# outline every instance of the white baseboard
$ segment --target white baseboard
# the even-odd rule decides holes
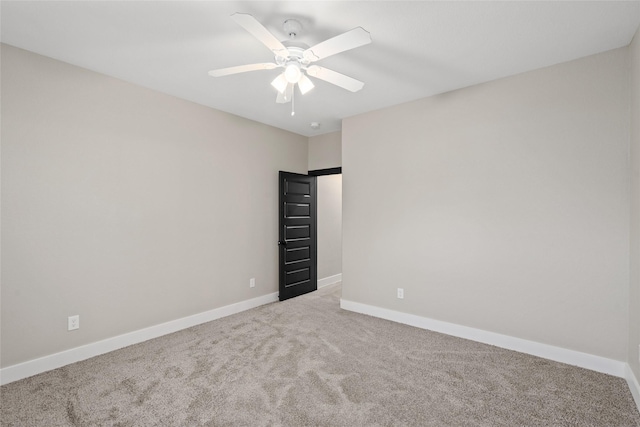
[[[279,300],[277,292],[214,309],[205,312],[164,323],[78,347],[22,363],[0,369],[0,385],[2,385],[93,357],[128,346],[142,342],[194,326],[264,305]]]
[[[341,273],[334,275],[330,276],[317,280],[317,288],[320,288],[334,284],[342,281],[342,273]]]
[[[624,362],[545,344],[482,330],[450,323],[355,302],[341,299],[341,308],[347,310],[417,327],[479,342],[564,363],[623,378],[627,377],[627,364]]]
[[[639,411],[640,411],[640,384],[634,374],[629,365],[627,363],[626,368],[626,380]]]

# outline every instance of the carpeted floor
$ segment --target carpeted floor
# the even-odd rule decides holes
[[[640,426],[640,416],[624,380],[603,374],[342,310],[339,306],[340,286],[334,285],[298,298],[261,307],[0,387],[2,426],[410,426]]]

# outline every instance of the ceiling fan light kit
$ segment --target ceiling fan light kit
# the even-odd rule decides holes
[[[285,70],[270,83],[278,91],[276,103],[292,103],[292,117],[295,113],[293,107],[293,101],[296,84],[302,95],[308,93],[316,85],[306,76],[311,76],[355,93],[363,88],[364,83],[351,77],[311,63],[318,61],[327,57],[371,43],[371,35],[361,27],[356,28],[310,47],[292,40],[303,30],[300,22],[294,19],[289,19],[284,22],[283,29],[290,39],[282,43],[258,21],[252,15],[241,13],[235,13],[231,17],[237,23],[259,40],[274,54],[274,63],[259,63],[231,67],[209,71],[209,75],[213,77],[219,77],[251,71],[266,70],[281,68]]]

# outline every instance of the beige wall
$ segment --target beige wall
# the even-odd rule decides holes
[[[278,169],[306,174],[308,157],[307,138],[168,96],[70,65],[2,45],[2,254],[1,327],[2,367],[273,292],[278,290],[277,213]],[[71,332],[66,331],[67,316],[79,313],[81,329]],[[249,289],[249,278],[257,279],[257,287]]]
[[[636,34],[629,48],[630,52],[631,74],[631,169],[632,176],[631,183],[631,275],[629,295],[629,363],[637,379],[640,379],[639,347],[640,343],[640,30]]]
[[[342,273],[342,174],[319,176],[317,179],[317,194],[318,202],[317,225],[317,251],[318,255],[317,274],[318,279],[321,279],[337,275]]]
[[[342,134],[343,174],[343,299],[427,317],[619,360],[627,360],[629,255],[629,141],[628,50],[624,48],[343,120]],[[396,287],[404,287],[405,299],[396,299]]]
[[[342,166],[341,151],[341,132],[338,131],[309,138],[308,143],[309,146],[308,157],[309,170],[314,170],[334,168]]]

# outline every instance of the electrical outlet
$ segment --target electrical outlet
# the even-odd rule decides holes
[[[79,329],[80,325],[79,324],[79,315],[75,315],[73,316],[69,316],[68,319],[68,329],[69,331],[77,329]]]
[[[399,299],[403,299],[404,297],[404,289],[402,288],[397,288],[397,298]]]
[[[254,288],[255,286],[255,278],[251,278],[250,281],[250,285],[249,283],[250,288]]]

